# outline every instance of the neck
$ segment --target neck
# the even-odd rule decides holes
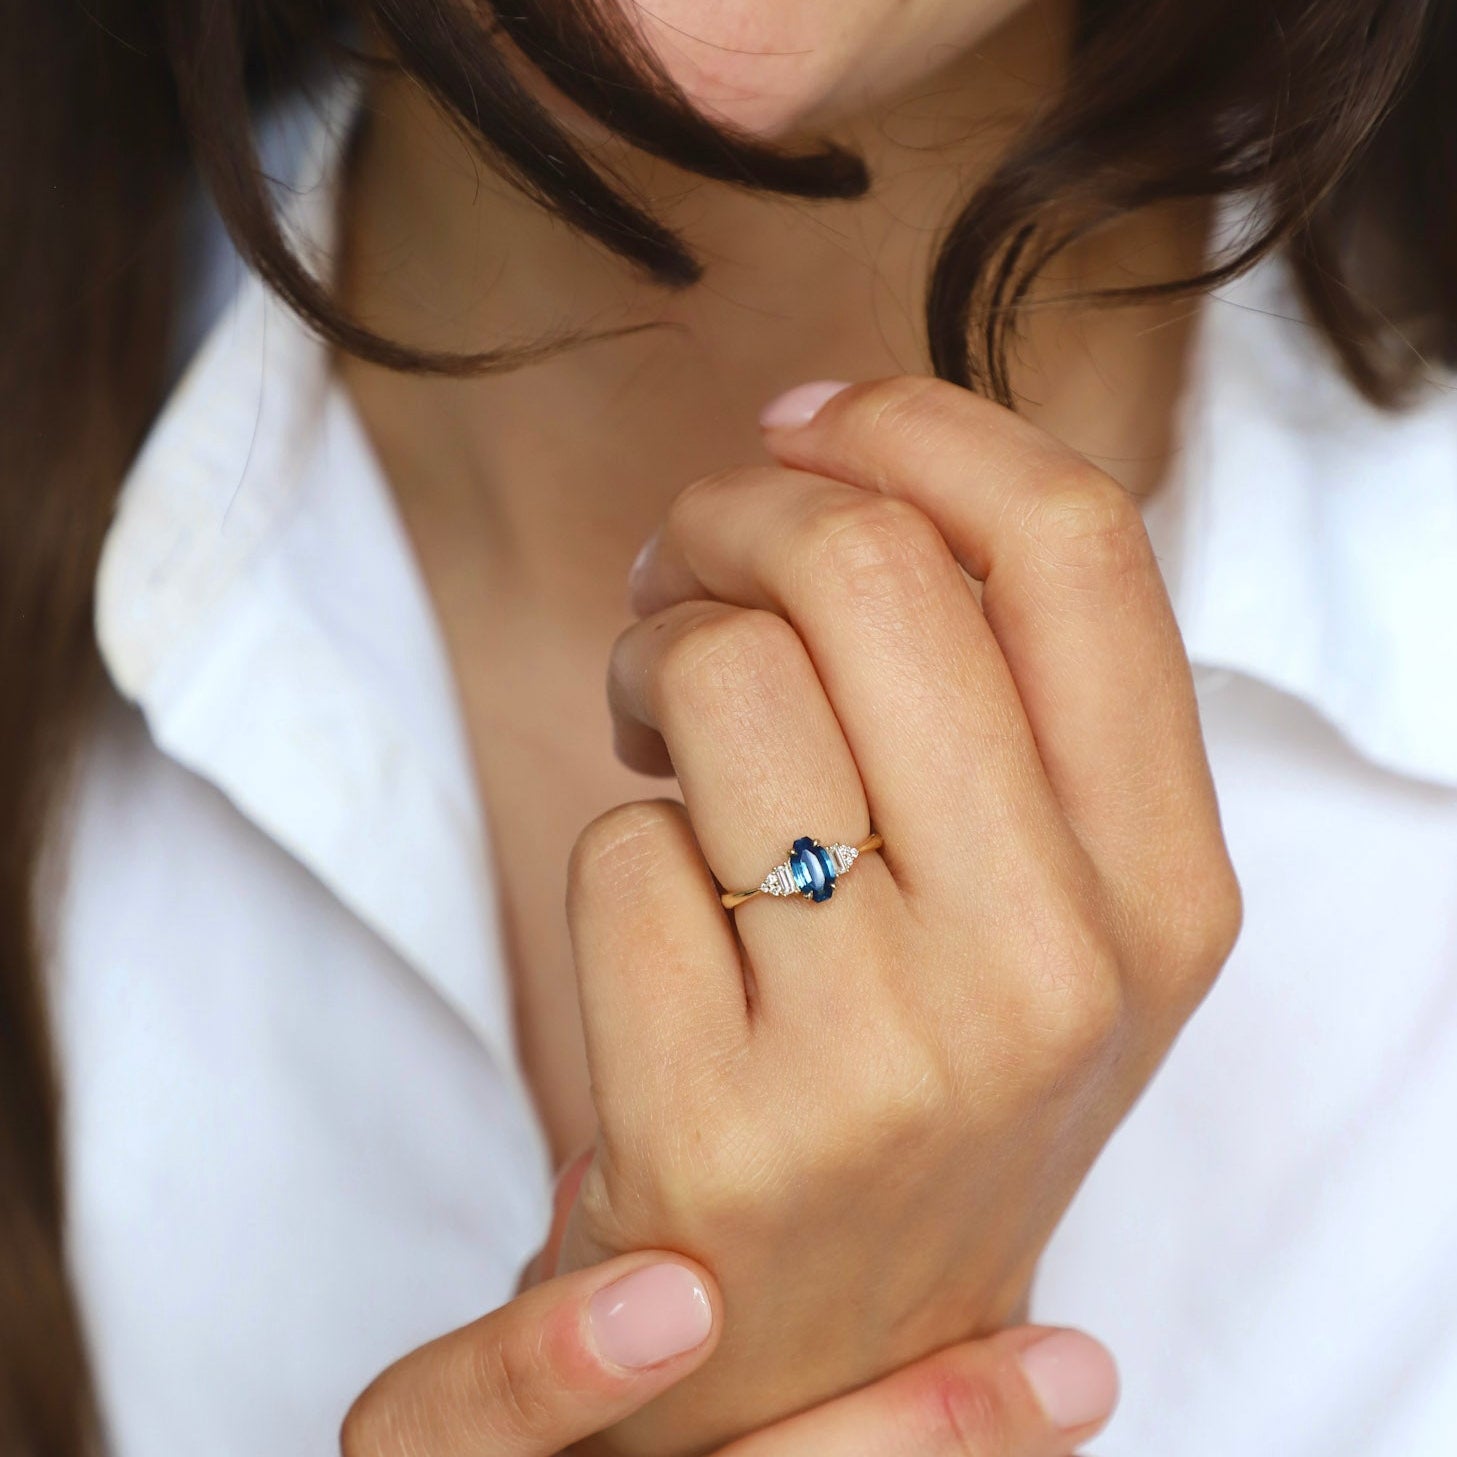
[[[394,375],[347,360],[342,365],[413,532],[471,545],[472,575],[575,612],[620,604],[625,567],[675,491],[704,472],[761,458],[755,423],[759,406],[782,389],[815,377],[854,379],[925,370],[921,303],[942,225],[1000,158],[1018,127],[1057,85],[1067,49],[1064,3],[1032,4],[934,80],[871,112],[834,120],[833,131],[867,158],[876,182],[869,198],[814,206],[706,183],[624,150],[608,158],[707,263],[706,280],[686,293],[667,294],[552,219],[490,174],[410,82],[378,80],[347,194],[345,302],[380,331],[421,347],[465,351],[649,324],[644,332],[577,346],[518,371],[457,381]],[[1022,341],[1015,379],[1027,413],[1140,492],[1152,489],[1164,467],[1186,340],[1186,304],[1130,310],[1037,309]],[[1142,218],[1058,264],[1058,292],[1163,278],[1197,267],[1202,240],[1198,219],[1163,213]]]

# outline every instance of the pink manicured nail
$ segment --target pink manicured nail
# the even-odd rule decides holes
[[[597,1292],[589,1302],[589,1323],[594,1344],[602,1358],[620,1367],[639,1369],[652,1366],[700,1346],[712,1330],[713,1312],[705,1287],[693,1272],[678,1264],[664,1263],[643,1267]]]
[[[629,597],[635,596],[653,558],[660,534],[656,529],[643,544],[639,550],[630,568],[628,579]]]
[[[817,381],[795,387],[770,402],[761,413],[760,426],[765,430],[794,428],[809,424],[828,401],[850,386],[848,382],[832,381]]]
[[[1022,1352],[1019,1358],[1027,1380],[1049,1420],[1060,1430],[1070,1431],[1107,1420],[1118,1400],[1119,1382],[1115,1363],[1106,1349],[1086,1335],[1073,1331],[1060,1331],[1047,1336]]]

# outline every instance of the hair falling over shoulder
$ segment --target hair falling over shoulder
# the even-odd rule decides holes
[[[579,151],[511,64],[524,55],[556,88],[637,147],[702,177],[806,199],[855,197],[870,185],[863,162],[835,145],[794,152],[716,127],[692,109],[607,0],[357,0],[353,16],[329,0],[7,0],[0,80],[0,678],[0,1450],[15,1457],[82,1457],[100,1445],[82,1327],[66,1281],[59,1088],[43,996],[45,914],[36,880],[99,680],[91,620],[92,577],[119,483],[161,399],[173,303],[178,221],[191,186],[205,186],[248,263],[334,345],[393,368],[458,374],[512,367],[524,356],[489,346],[473,357],[422,355],[348,317],[292,251],[276,220],[249,124],[261,91],[302,83],[322,56],[340,66],[367,64],[338,43],[342,23],[361,17],[495,168],[540,204],[667,288],[692,287],[701,270],[689,247]],[[1250,231],[1205,274],[1122,296],[1197,292],[1238,273],[1277,245],[1287,248],[1311,314],[1352,380],[1375,403],[1394,407],[1421,382],[1422,358],[1457,363],[1457,0],[1080,0],[1071,78],[947,227],[926,300],[928,363],[939,374],[1010,403],[1007,356],[1030,284],[1062,249],[1129,214],[1160,203],[1243,194],[1258,198]]]

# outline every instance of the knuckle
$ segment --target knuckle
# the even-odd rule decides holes
[[[857,1139],[878,1134],[883,1142],[895,1147],[914,1137],[917,1131],[944,1129],[946,1111],[955,1106],[958,1098],[955,1078],[940,1049],[931,1045],[929,1040],[910,1035],[886,1034],[884,1024],[873,1045],[858,1052],[839,1106],[854,1110],[846,1125]]]
[[[590,822],[579,834],[572,848],[568,868],[568,884],[574,886],[603,881],[616,882],[624,876],[630,876],[660,855],[674,827],[674,817],[678,812],[665,801],[642,801],[622,804],[608,810]]]
[[[936,527],[920,509],[901,498],[868,491],[858,491],[818,513],[808,528],[810,537],[804,557],[809,578],[806,588],[821,591],[829,584],[851,597],[876,599],[913,593],[951,565],[949,550]]]
[[[1117,978],[1095,963],[1073,966],[1052,982],[1042,998],[1039,1015],[1044,1041],[1056,1064],[1064,1068],[1079,1068],[1099,1058],[1107,1048],[1121,1022],[1123,1014],[1123,997]]]
[[[1217,875],[1211,877],[1206,908],[1204,953],[1217,972],[1232,954],[1243,928],[1244,918],[1243,892],[1233,867],[1226,861]]]
[[[738,1241],[755,1233],[768,1211],[778,1207],[775,1196],[782,1181],[781,1166],[787,1152],[756,1138],[751,1128],[742,1122],[709,1119],[706,1132],[657,1149],[650,1195],[638,1189],[636,1203],[651,1229],[671,1228],[704,1248],[720,1247],[724,1240]]]
[[[486,1340],[475,1350],[472,1386],[478,1394],[476,1401],[488,1411],[490,1435],[502,1445],[522,1445],[551,1428],[553,1409],[547,1394],[540,1359],[535,1348],[528,1344],[511,1341]]]
[[[1059,1075],[1095,1060],[1105,1052],[1121,1024],[1125,1013],[1121,967],[1117,954],[1099,931],[1064,921],[1045,931],[1030,960],[1019,1012],[1023,1033],[1029,1047],[1039,1053],[1042,1064]]]
[[[692,525],[703,517],[704,511],[715,512],[720,508],[720,498],[747,478],[762,474],[766,467],[729,467],[698,477],[680,491],[667,508],[666,524],[669,532]]]
[[[1212,986],[1234,948],[1243,925],[1243,899],[1238,879],[1226,858],[1215,867],[1189,877],[1168,901],[1169,911],[1159,920],[1153,975],[1179,1011],[1192,1010]]]
[[[345,1416],[340,1430],[339,1445],[341,1457],[374,1457],[387,1451],[392,1440],[391,1427],[380,1402],[378,1383],[373,1383],[352,1404]]]
[[[796,632],[783,618],[764,610],[735,608],[704,613],[683,628],[662,649],[651,672],[650,690],[657,706],[667,712],[673,704],[695,708],[714,700],[759,698],[759,690],[781,689],[787,675],[803,665],[804,651]]]
[[[1151,550],[1141,514],[1132,495],[1101,471],[1080,458],[1072,458],[1062,467],[1057,479],[1046,486],[1029,505],[1021,524],[1035,562],[1043,572],[1103,584],[1142,569],[1151,560]]]
[[[888,437],[892,447],[897,443],[914,446],[940,443],[950,431],[965,432],[965,410],[974,401],[967,392],[941,379],[917,376],[900,376],[874,382],[857,390],[853,406],[864,413],[867,426],[879,435]]]

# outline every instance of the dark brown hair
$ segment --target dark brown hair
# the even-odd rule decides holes
[[[97,1441],[82,1335],[65,1276],[57,1085],[43,1003],[37,873],[98,678],[91,626],[91,577],[118,483],[160,400],[174,291],[179,210],[191,177],[201,178],[250,264],[331,342],[391,367],[457,372],[509,366],[515,357],[489,345],[473,358],[421,356],[349,319],[290,251],[277,226],[248,125],[258,90],[298,79],[309,57],[344,56],[331,0],[9,0],[0,82],[0,686],[0,1450],[18,1457],[78,1457]],[[1353,381],[1376,403],[1395,406],[1420,380],[1422,356],[1450,364],[1457,355],[1457,0],[1081,0],[1071,77],[949,226],[927,298],[928,361],[941,374],[1007,400],[1007,347],[1029,285],[1055,253],[1085,234],[1159,202],[1249,193],[1258,199],[1254,229],[1207,273],[1159,289],[1199,291],[1284,244],[1313,317]],[[647,152],[723,183],[811,198],[854,197],[869,185],[859,159],[831,145],[794,154],[709,125],[687,105],[607,0],[357,0],[402,64],[456,120],[493,166],[546,207],[670,289],[693,285],[701,267],[681,240],[585,158],[514,75],[507,51],[521,52],[566,94]]]

